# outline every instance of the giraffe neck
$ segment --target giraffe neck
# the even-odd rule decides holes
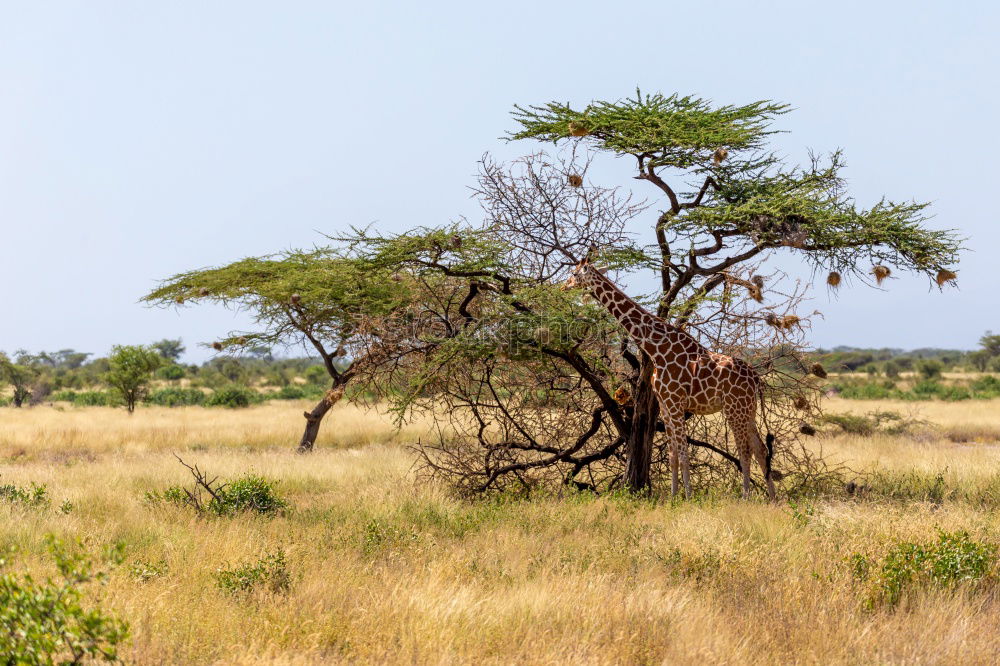
[[[587,265],[588,286],[592,294],[624,328],[632,339],[651,357],[656,353],[658,345],[681,332],[672,325],[648,312],[620,289],[609,279],[591,265]]]

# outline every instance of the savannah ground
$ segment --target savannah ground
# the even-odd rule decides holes
[[[682,502],[574,496],[472,502],[455,498],[446,489],[414,479],[412,456],[404,446],[421,435],[426,424],[414,424],[397,433],[387,417],[344,404],[333,409],[313,455],[294,454],[304,404],[274,403],[242,410],[140,408],[133,417],[109,408],[0,409],[0,484],[45,484],[52,502],[40,509],[0,503],[0,545],[16,547],[10,566],[43,576],[51,571],[43,535],[83,540],[92,553],[121,540],[127,553],[104,586],[93,586],[87,597],[130,623],[132,635],[121,656],[130,664],[393,662],[397,663],[995,663],[1000,653],[1000,599],[991,585],[915,585],[893,606],[864,607],[872,587],[852,574],[853,553],[876,558],[901,541],[934,542],[939,532],[967,531],[975,541],[1000,544],[1000,401],[886,403],[829,399],[828,412],[901,411],[936,425],[907,436],[824,434],[814,440],[830,458],[875,475],[871,492],[772,505],[723,494]],[[252,471],[273,479],[293,509],[276,517],[200,518],[187,508],[148,501],[145,493],[192,480],[173,454],[225,478]],[[216,572],[284,550],[291,579],[289,590],[229,593],[218,586]]]

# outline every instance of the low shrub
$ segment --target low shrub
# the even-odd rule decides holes
[[[887,399],[893,396],[894,391],[883,384],[875,383],[864,383],[860,384],[849,384],[837,386],[838,391],[841,397],[849,399],[875,400]]]
[[[285,509],[289,506],[287,502],[278,496],[274,488],[274,482],[254,474],[248,474],[222,486],[208,504],[208,510],[217,515],[232,515],[240,513],[249,512],[265,515],[277,513]]]
[[[182,464],[190,470],[195,480],[193,487],[189,489],[182,486],[171,486],[162,491],[150,491],[146,493],[146,500],[153,503],[164,503],[192,507],[197,513],[221,516],[231,516],[243,513],[255,513],[261,515],[273,515],[289,508],[289,503],[278,495],[275,489],[275,482],[254,474],[247,474],[232,481],[219,483],[217,479],[212,479],[195,465],[191,467],[178,458]]]
[[[45,484],[39,485],[32,482],[29,487],[22,487],[12,484],[8,484],[0,485],[0,501],[24,507],[34,508],[47,506],[50,501]]]
[[[275,399],[286,400],[292,400],[303,399],[307,397],[307,392],[303,387],[291,385],[289,385],[281,388],[281,389],[270,396]]]
[[[49,397],[50,400],[56,402],[68,402],[73,403],[77,395],[77,392],[73,390],[60,390],[52,393]]]
[[[912,387],[911,391],[914,395],[926,398],[939,395],[945,387],[938,382],[932,379],[928,379],[917,383]]]
[[[877,410],[863,415],[830,413],[822,415],[822,422],[840,427],[845,433],[867,436],[880,432],[885,434],[894,435],[908,434],[918,427],[926,424],[915,419],[906,417],[894,411],[881,411]]]
[[[958,401],[971,399],[973,396],[970,390],[963,386],[954,385],[943,387],[938,393],[938,397],[943,400],[950,401]]]
[[[936,541],[923,543],[905,542],[896,543],[879,559],[856,553],[848,558],[853,576],[867,586],[864,601],[865,607],[871,609],[880,606],[896,606],[909,590],[923,586],[951,587],[961,584],[977,585],[992,575],[997,561],[997,545],[974,541],[966,531],[951,533],[940,531]]]
[[[140,582],[144,583],[148,581],[165,575],[169,570],[167,562],[162,559],[154,563],[139,559],[132,564],[129,569],[129,573],[132,578]]]
[[[170,380],[178,380],[183,378],[186,373],[183,367],[176,364],[172,364],[159,368],[156,372],[156,376],[161,379]]]
[[[218,406],[232,408],[244,408],[261,401],[260,395],[255,391],[246,386],[234,385],[230,385],[217,390],[207,399],[206,404],[209,406]]]
[[[75,406],[111,406],[119,403],[118,399],[108,392],[104,391],[85,391],[76,393],[72,401]]]
[[[128,636],[128,624],[107,614],[99,607],[85,608],[82,586],[95,581],[103,583],[107,572],[95,571],[91,558],[81,551],[72,554],[57,540],[51,536],[47,538],[49,551],[59,573],[59,578],[36,582],[30,575],[0,574],[0,663],[21,665],[74,664],[95,660],[118,661],[118,647]],[[122,548],[109,552],[108,563],[115,565],[121,562]],[[0,571],[6,566],[6,560],[0,557]]]
[[[167,387],[153,392],[147,397],[146,401],[152,404],[169,407],[199,405],[206,403],[206,394],[199,389],[193,388]]]
[[[231,568],[219,568],[214,575],[217,587],[230,594],[243,594],[252,592],[259,589],[263,589],[272,593],[286,593],[291,587],[291,575],[288,569],[284,550],[279,549],[273,553],[266,553],[255,562],[246,562]]]
[[[933,359],[919,360],[915,366],[916,371],[923,377],[928,380],[940,377],[944,369],[944,364],[940,361]]]
[[[991,375],[984,375],[971,382],[969,387],[976,398],[983,398],[988,399],[1000,397],[1000,379]]]

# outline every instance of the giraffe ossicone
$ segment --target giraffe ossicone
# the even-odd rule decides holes
[[[743,360],[708,350],[689,334],[650,313],[628,296],[591,263],[592,253],[578,263],[564,285],[565,289],[586,288],[622,326],[633,341],[647,354],[654,364],[653,389],[658,401],[670,455],[672,494],[676,496],[682,481],[686,497],[691,497],[689,452],[684,413],[700,415],[722,412],[733,434],[739,453],[744,498],[751,494],[750,457],[755,457],[764,475],[768,495],[773,500],[776,496],[766,448],[756,424],[756,408],[763,384],[757,372]]]

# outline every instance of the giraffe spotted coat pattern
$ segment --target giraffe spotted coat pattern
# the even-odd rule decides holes
[[[750,494],[750,455],[754,456],[764,474],[768,495],[775,499],[775,489],[768,470],[767,453],[756,424],[756,408],[763,382],[752,366],[740,359],[709,351],[687,333],[645,310],[592,265],[587,258],[578,263],[566,284],[566,288],[582,287],[587,289],[623,327],[630,337],[650,358],[654,364],[653,389],[657,397],[669,450],[673,496],[679,491],[678,470],[686,497],[691,496],[688,442],[685,427],[685,413],[705,415],[722,411],[738,448],[745,498]]]

